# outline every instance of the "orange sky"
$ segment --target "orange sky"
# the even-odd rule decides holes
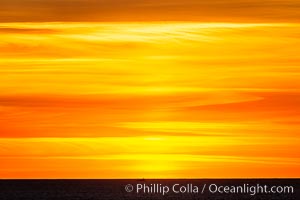
[[[1,0],[0,5],[0,21],[4,22],[29,21],[123,21],[186,21],[225,22],[246,22],[244,21],[253,22],[280,22],[299,22],[300,16],[300,0],[215,0],[211,1],[191,0]]]
[[[0,119],[0,178],[175,178],[300,177],[300,122],[300,61],[300,26],[297,22],[299,1],[240,1],[236,0],[205,3],[190,0],[185,3],[178,1],[158,1],[161,2],[124,0],[125,8],[113,1],[73,1],[72,7],[62,14],[62,9],[72,1],[59,1],[3,0],[4,6],[0,6]],[[165,19],[179,20],[183,22],[148,22]],[[123,22],[132,20],[134,16],[138,22]],[[143,11],[152,15],[142,16]],[[118,17],[127,16],[118,22]],[[40,21],[61,21],[44,23]],[[25,23],[16,21],[36,21]],[[90,12],[85,11],[94,6]],[[132,14],[133,9],[138,13]]]

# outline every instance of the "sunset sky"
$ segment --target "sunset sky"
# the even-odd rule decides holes
[[[0,178],[237,178],[300,177],[300,17],[300,0],[216,0],[207,2],[192,0],[0,0]]]

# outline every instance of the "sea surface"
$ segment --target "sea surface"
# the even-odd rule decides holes
[[[260,199],[263,200],[300,200],[300,179],[213,179],[195,179],[191,180],[187,179],[170,179],[166,180],[156,179],[146,180],[142,179],[136,180],[96,180],[91,180],[0,180],[0,200],[116,200],[139,199],[143,200],[168,199],[179,199],[188,200],[192,199],[215,200],[224,200],[228,199],[237,200],[247,199],[256,200]],[[249,191],[243,194],[223,193],[215,192],[213,193],[208,189],[215,190],[216,186],[220,187],[227,186],[231,187],[240,186],[244,186],[244,188],[256,187],[259,183],[260,186],[265,185],[269,187],[274,186],[293,186],[293,193],[285,194],[265,194],[260,193],[254,195]],[[175,186],[175,191],[172,190]],[[182,186],[182,191],[179,190]]]

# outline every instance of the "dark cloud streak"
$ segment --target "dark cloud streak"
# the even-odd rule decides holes
[[[45,21],[228,21],[271,22],[277,21],[280,22],[297,22],[300,18],[300,1],[296,0],[265,0],[261,1],[257,0],[220,0],[208,1],[188,0],[184,1],[180,0],[162,0],[158,1],[146,0],[58,0],[2,0],[0,7],[0,22]]]

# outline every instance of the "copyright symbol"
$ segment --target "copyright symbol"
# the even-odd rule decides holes
[[[125,191],[129,193],[133,191],[134,189],[133,185],[129,184],[128,183],[125,187]]]

